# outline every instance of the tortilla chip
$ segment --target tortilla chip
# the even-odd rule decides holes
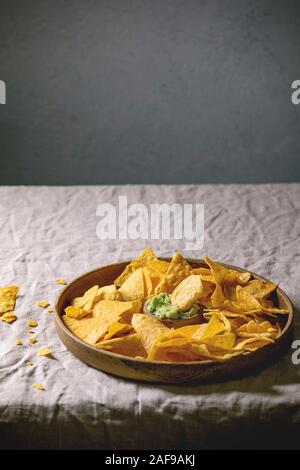
[[[65,285],[68,283],[63,279],[56,279],[56,284],[61,285]]]
[[[112,338],[124,336],[132,332],[133,328],[131,324],[122,323],[118,322],[115,322],[109,326],[108,331],[104,338],[104,340],[112,339]]]
[[[146,247],[140,255],[127,265],[125,269],[121,274],[114,282],[114,283],[117,287],[121,287],[123,284],[132,273],[137,269],[146,266],[149,262],[154,261],[158,261],[155,255],[150,247]]]
[[[73,318],[81,319],[88,315],[86,312],[84,312],[82,308],[75,307],[71,306],[69,306],[64,309],[66,315]]]
[[[200,275],[191,274],[186,278],[179,284],[177,286],[174,290],[170,296],[171,303],[178,305],[181,311],[185,311],[189,310],[192,306],[199,298],[203,292],[203,287]]]
[[[27,326],[31,327],[35,327],[38,326],[38,322],[34,320],[27,320]]]
[[[10,312],[7,312],[3,314],[0,318],[2,321],[10,324],[17,320],[17,316],[14,314]]]
[[[247,352],[245,351],[253,352],[265,346],[274,342],[275,341],[271,338],[266,337],[262,337],[258,339],[254,337],[250,338],[248,338],[243,340],[239,340],[234,348],[235,351],[242,352]]]
[[[36,302],[36,305],[39,307],[43,308],[47,308],[50,304],[48,301],[44,300]]]
[[[157,259],[147,263],[147,267],[152,270],[162,275],[166,273],[169,267],[170,263],[164,260],[161,260]]]
[[[45,391],[45,389],[44,385],[39,383],[36,383],[32,385],[32,387],[39,391]]]
[[[195,335],[194,338],[199,337],[200,340],[214,336],[225,331],[225,327],[224,322],[223,322],[219,319],[218,315],[214,314],[209,321],[206,326],[205,330],[204,330],[201,335],[199,331],[199,335]]]
[[[93,305],[99,300],[98,295],[99,287],[98,285],[94,285],[84,293],[85,294],[81,297],[74,298],[71,303],[71,306],[83,309],[84,312],[88,314],[91,313]]]
[[[115,353],[127,356],[132,357],[140,356],[142,358],[146,358],[146,352],[142,344],[140,339],[136,333],[125,336],[117,338],[110,339],[96,343],[97,348],[106,350]]]
[[[18,293],[18,287],[16,286],[6,286],[0,288],[0,316],[5,313],[10,312],[14,309],[15,305],[16,298]]]
[[[216,350],[220,350],[231,351],[234,347],[236,339],[236,335],[233,333],[226,333],[224,334],[220,334],[213,336],[206,337],[202,336],[201,338],[201,342],[205,344],[210,349],[214,351]]]
[[[238,336],[246,338],[253,337],[267,337],[276,339],[281,331],[279,324],[272,325],[269,321],[265,321],[259,322],[252,320],[251,319],[248,323],[241,325],[237,332]]]
[[[202,360],[210,360],[225,361],[231,359],[231,358],[241,354],[241,353],[237,351],[233,351],[227,352],[229,351],[219,349],[219,350],[210,350],[206,344],[193,344],[192,346],[192,350],[200,356]]]
[[[38,356],[51,358],[52,360],[53,356],[53,354],[48,348],[44,348],[40,350],[37,353]]]
[[[117,314],[114,319],[109,315],[108,317],[102,316],[98,318],[85,318],[80,320],[63,315],[62,318],[66,326],[78,337],[84,341],[90,344],[94,345],[104,337],[108,330],[109,326],[114,322],[118,320]]]
[[[182,256],[180,253],[176,253],[173,257],[167,271],[159,284],[156,289],[156,294],[163,293],[161,292],[168,293],[172,293],[179,283],[187,277],[193,273],[193,269],[189,264]]]
[[[145,298],[147,294],[145,286],[144,276],[142,268],[139,268],[133,272],[126,280],[122,285],[119,290],[119,294],[121,295],[122,300],[127,301],[140,299],[141,301]]]
[[[119,292],[114,284],[106,286],[104,286],[99,288],[97,295],[98,300],[121,300],[121,296]]]
[[[97,302],[93,308],[93,317],[107,317],[107,318],[111,317],[113,321],[112,322],[122,319],[123,322],[128,323],[130,322],[133,313],[140,312],[142,305],[140,300],[130,301],[126,302],[106,300],[101,300]]]
[[[154,294],[157,286],[158,285],[162,278],[162,274],[161,274],[156,271],[151,270],[148,266],[142,268],[144,277],[145,289],[145,296],[148,297]]]
[[[15,344],[18,345],[18,346],[23,344],[21,340],[20,339],[16,339]]]
[[[264,299],[270,295],[276,288],[277,287],[274,283],[262,280],[256,279],[249,281],[246,286],[243,287],[244,291],[246,291],[258,300],[260,301]]]
[[[146,351],[149,353],[154,342],[161,334],[166,333],[170,330],[163,323],[151,316],[144,314],[134,314],[132,318],[132,325],[139,337]]]
[[[35,338],[33,337],[29,337],[31,338],[28,338],[28,342],[32,344],[34,344],[38,342],[39,341]]]

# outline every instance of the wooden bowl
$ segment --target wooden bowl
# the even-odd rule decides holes
[[[159,319],[161,322],[169,328],[173,328],[176,329],[184,326],[191,325],[200,324],[205,322],[205,319],[203,317],[203,309],[201,305],[200,308],[198,312],[192,316],[188,318],[176,319]],[[156,319],[158,319],[158,317],[147,309],[147,308],[144,304],[143,311],[144,313],[155,318]]]
[[[151,382],[174,384],[185,383],[205,383],[226,380],[247,374],[252,373],[263,366],[273,362],[283,353],[290,344],[293,327],[293,306],[287,295],[278,287],[274,295],[274,299],[279,307],[287,309],[289,313],[278,318],[283,332],[276,341],[250,354],[237,356],[225,361],[218,361],[212,360],[174,363],[166,362],[147,361],[142,359],[135,359],[99,349],[83,341],[74,335],[64,324],[61,317],[66,306],[70,305],[71,300],[75,297],[81,296],[87,289],[96,284],[101,286],[112,284],[129,262],[127,261],[106,266],[87,273],[74,280],[63,289],[57,298],[54,315],[57,333],[64,345],[80,360],[93,367],[114,375],[130,379]],[[194,267],[208,267],[203,260],[188,259],[189,263]],[[225,264],[224,266],[242,272],[246,270]],[[262,280],[266,279],[251,272],[253,277]],[[169,262],[171,258],[160,258]]]

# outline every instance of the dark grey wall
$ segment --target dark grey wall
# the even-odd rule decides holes
[[[0,105],[0,184],[51,184],[237,182],[300,181],[300,107],[291,103],[291,81],[300,78],[300,1],[248,0],[186,0],[81,0],[26,1],[0,0],[0,78],[7,83],[7,105]]]

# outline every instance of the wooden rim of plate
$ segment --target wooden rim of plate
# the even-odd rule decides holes
[[[197,366],[214,365],[218,365],[223,363],[227,364],[238,358],[254,355],[259,351],[271,349],[274,344],[288,336],[292,329],[294,317],[294,310],[292,302],[284,291],[277,285],[276,290],[277,297],[281,297],[284,301],[289,311],[287,321],[279,336],[275,341],[253,352],[232,357],[223,361],[217,360],[187,361],[183,362],[151,361],[140,358],[135,358],[123,355],[98,348],[80,339],[68,329],[61,318],[62,312],[58,311],[61,299],[71,286],[78,284],[88,276],[98,272],[102,269],[117,268],[128,264],[132,261],[128,260],[102,266],[91,271],[85,273],[74,279],[61,290],[56,299],[54,313],[54,317],[57,327],[63,330],[66,335],[78,344],[86,348],[96,351],[100,354],[110,357],[125,360],[134,363],[139,363],[147,365],[168,365],[168,367],[181,367],[197,365]],[[251,276],[257,279],[271,282],[266,278],[251,271],[225,263],[219,262],[218,263],[228,268],[241,272],[249,272]],[[185,258],[193,267],[208,267],[203,259]],[[172,259],[168,257],[159,257],[160,260],[169,261]]]

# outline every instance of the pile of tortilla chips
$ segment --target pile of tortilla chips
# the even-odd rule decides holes
[[[154,361],[183,362],[187,361],[218,360],[222,361],[241,354],[247,354],[274,342],[281,333],[280,325],[277,319],[289,311],[275,307],[270,297],[276,288],[275,284],[263,280],[253,279],[250,273],[232,270],[205,257],[207,267],[193,268],[179,253],[175,254],[170,262],[159,260],[150,248],[146,248],[138,257],[131,262],[115,281],[113,285],[92,287],[81,297],[74,298],[70,306],[65,309],[63,320],[67,327],[77,336],[88,343],[102,349],[126,356]],[[187,309],[196,302],[202,306],[203,313],[198,324],[182,326],[176,329],[176,320],[173,321],[174,328],[170,328],[153,316],[143,313],[143,305],[148,298],[159,293],[168,293],[172,301],[182,309]]]

